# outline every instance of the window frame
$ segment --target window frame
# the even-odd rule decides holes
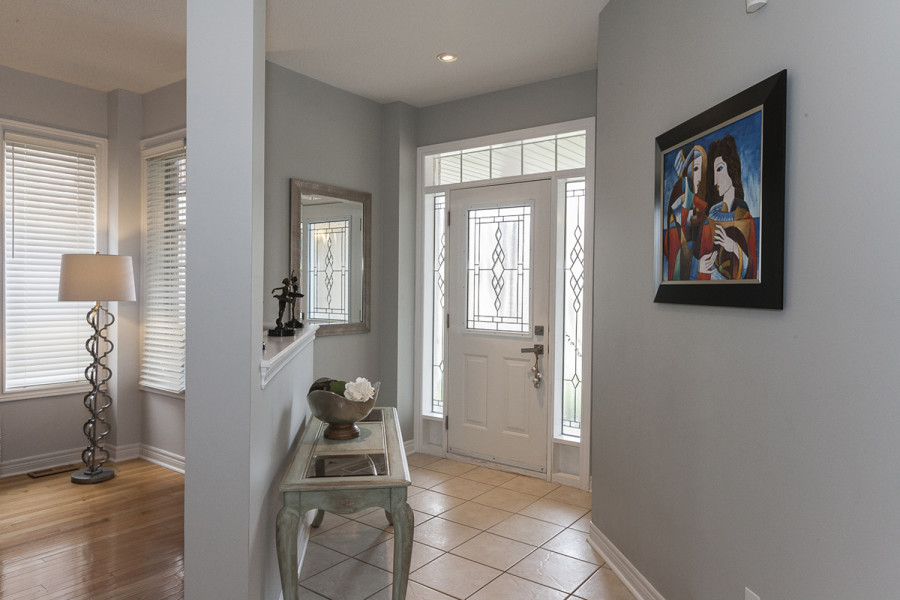
[[[175,131],[142,140],[141,146],[141,274],[139,355],[138,370],[138,387],[141,391],[175,398],[184,399],[186,394],[186,378],[185,388],[178,392],[141,383],[143,370],[146,335],[145,318],[145,310],[147,298],[147,291],[146,278],[148,271],[148,254],[146,250],[148,237],[147,160],[183,148],[187,156],[186,129],[180,129]]]
[[[3,191],[3,206],[0,210],[5,219],[5,189],[6,183],[5,150],[7,136],[11,134],[15,137],[28,138],[62,149],[93,153],[95,157],[96,172],[95,223],[95,246],[97,251],[104,253],[108,252],[110,235],[109,224],[108,177],[108,141],[102,137],[8,119],[0,118],[0,144],[3,157],[0,173],[0,187]],[[0,376],[0,403],[35,398],[44,398],[85,393],[90,387],[86,379],[62,384],[40,384],[6,391],[7,328],[6,323],[6,262],[5,255],[0,262],[0,301],[2,305],[0,312]],[[85,367],[88,361],[87,351],[85,351]]]

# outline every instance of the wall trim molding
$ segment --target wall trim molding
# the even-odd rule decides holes
[[[28,457],[6,461],[0,464],[0,477],[6,477],[25,474],[29,472],[76,463],[83,466],[81,459],[82,448],[64,450]]]
[[[183,474],[185,473],[185,459],[184,457],[162,449],[146,445],[140,445],[140,450],[139,457],[158,465]]]
[[[407,456],[416,452],[416,445],[415,440],[408,440],[404,442],[404,450]]]
[[[597,553],[602,557],[623,583],[632,593],[636,600],[665,600],[663,597],[612,542],[591,522],[589,526],[589,535],[588,542]]]
[[[118,446],[111,446],[110,448],[111,462],[120,462],[139,458],[141,455],[141,449],[142,445],[139,443],[135,443]]]
[[[78,464],[80,468],[84,467],[80,456],[83,448],[69,449],[2,462],[0,462],[0,478],[25,474],[29,472],[71,464]],[[115,467],[115,463],[141,458],[156,464],[184,474],[185,462],[184,457],[161,449],[137,443],[118,446],[105,446],[110,453],[110,466]]]

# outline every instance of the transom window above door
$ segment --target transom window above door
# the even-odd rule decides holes
[[[572,170],[586,168],[586,130],[577,130],[565,133],[440,153],[428,156],[424,165],[426,186],[438,186]]]

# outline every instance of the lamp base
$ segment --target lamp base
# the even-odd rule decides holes
[[[112,479],[115,475],[115,471],[110,468],[101,467],[92,471],[89,469],[84,469],[74,472],[71,476],[71,480],[73,483],[84,484],[91,484],[106,481]]]

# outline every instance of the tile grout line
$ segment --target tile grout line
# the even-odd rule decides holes
[[[418,511],[429,516],[422,523],[416,524],[416,527],[433,519],[440,518],[444,521],[477,530],[478,533],[446,550],[421,542],[417,542],[442,553],[416,567],[416,572],[444,556],[450,555],[468,562],[498,571],[498,575],[490,580],[467,596],[468,598],[473,596],[505,574],[519,578],[509,571],[536,552],[540,550],[589,565],[594,569],[569,592],[523,577],[521,579],[542,587],[564,594],[566,599],[577,598],[576,593],[585,582],[596,574],[605,565],[602,560],[597,564],[547,548],[544,546],[569,530],[576,533],[580,537],[588,537],[587,533],[572,527],[591,511],[576,504],[571,504],[562,500],[546,497],[563,487],[559,484],[555,484],[548,490],[541,494],[536,494],[522,491],[513,487],[502,487],[519,477],[529,477],[524,475],[516,475],[499,484],[491,484],[475,479],[468,479],[463,475],[481,467],[475,466],[456,475],[427,468],[427,465],[412,468],[413,471],[423,470],[436,475],[447,475],[449,478],[436,483],[429,487],[413,484],[424,491],[430,491],[462,502],[435,515],[422,511]],[[488,533],[495,536],[532,547],[528,553],[506,569],[498,569],[490,565],[453,553],[458,548],[484,533]],[[537,546],[490,530],[513,517],[518,516],[538,521],[557,527],[562,528]],[[500,521],[485,528],[473,526],[443,518],[440,516],[470,502],[482,506],[511,513]],[[540,518],[521,514],[525,510],[542,499],[546,499],[552,502],[583,511],[581,515],[568,525],[564,526],[552,521],[546,521]],[[498,489],[506,490],[534,497],[533,501],[515,511],[511,511],[478,502],[477,498]],[[474,497],[466,498],[442,492],[433,489],[457,479],[476,483],[490,487]],[[344,559],[305,578],[305,581],[351,559],[371,567],[387,573],[393,578],[393,570],[388,571],[357,557],[394,539],[393,532],[389,538],[381,541],[349,557],[345,553],[317,543],[311,537],[310,541],[321,547],[342,555]],[[372,511],[367,511],[363,514],[344,518],[348,521],[356,522],[368,527],[377,528],[360,520]],[[445,595],[450,596],[439,589],[417,582],[413,582],[426,588]],[[366,597],[371,598],[383,592],[385,587]],[[324,534],[345,524],[342,523],[321,533]],[[380,530],[384,532],[387,528]]]

